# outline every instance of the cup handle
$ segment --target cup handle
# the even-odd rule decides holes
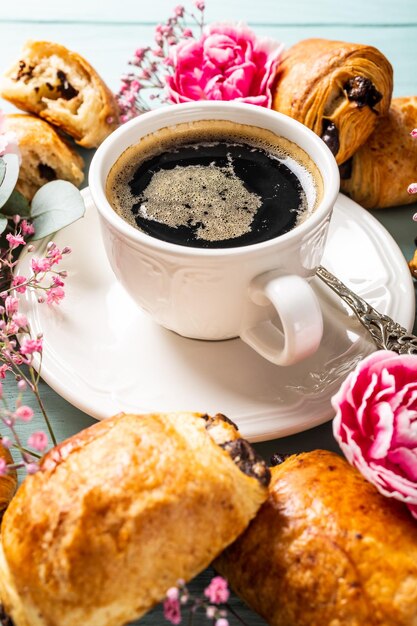
[[[252,306],[241,330],[240,335],[241,339],[266,359],[275,364],[284,366],[291,365],[313,354],[319,347],[323,332],[323,320],[320,306],[316,295],[306,280],[296,275],[277,276],[272,272],[267,272],[252,280],[249,287],[250,298],[256,306]],[[271,320],[270,311],[267,307],[272,304],[280,319],[282,331]]]

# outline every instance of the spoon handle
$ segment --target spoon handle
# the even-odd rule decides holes
[[[340,297],[352,310],[356,315],[361,324],[364,326],[371,336],[378,349],[390,350],[402,354],[417,354],[417,336],[411,334],[403,327],[392,320],[389,316],[381,314],[362,298],[351,290],[341,281],[321,265],[316,272],[320,279]]]

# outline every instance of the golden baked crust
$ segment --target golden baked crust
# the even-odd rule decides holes
[[[416,180],[417,168],[417,138],[410,137],[410,133],[417,125],[417,96],[392,99],[390,111],[387,116],[380,119],[374,131],[363,146],[356,152],[351,161],[341,167],[341,190],[353,199],[366,208],[381,208],[398,205],[410,204],[416,202],[416,197],[407,192],[408,185]]]
[[[343,459],[334,453],[320,450],[291,457],[272,470],[269,498],[244,534],[218,558],[214,565],[219,572],[227,577],[233,589],[272,626],[415,626],[417,622],[417,525],[403,505],[383,496]]]
[[[8,131],[13,131],[17,137],[22,160],[19,172],[19,177],[16,187],[29,201],[40,187],[51,180],[60,179],[66,180],[77,186],[81,184],[84,178],[83,170],[84,162],[81,156],[65,141],[61,137],[50,124],[35,116],[22,114],[10,114],[5,117],[5,126]]]
[[[417,279],[417,249],[414,253],[413,257],[408,263],[410,271],[413,277]]]
[[[223,415],[214,418],[188,413],[174,414],[120,415],[95,425],[52,450],[43,460],[42,471],[27,479],[13,500],[5,516],[2,531],[3,555],[0,559],[0,597],[17,626],[119,626],[140,616],[163,598],[167,590],[181,578],[188,580],[205,568],[219,552],[242,532],[267,496],[268,469],[258,458],[249,463],[250,447]],[[247,451],[240,456],[241,470],[226,449],[234,445]]]
[[[347,160],[366,141],[380,117],[388,112],[393,86],[393,74],[391,65],[382,53],[370,46],[322,39],[309,39],[301,41],[287,50],[284,54],[278,69],[276,84],[273,95],[272,108],[298,120],[322,137],[327,134],[329,146],[332,150],[339,164]],[[336,130],[328,125],[333,124]]]
[[[0,83],[0,95],[21,109],[38,115],[72,136],[78,144],[87,148],[97,147],[118,125],[118,109],[115,97],[97,73],[83,57],[56,43],[41,41],[27,41],[18,60],[6,73]]]
[[[13,471],[0,477],[0,522],[15,492],[17,487],[17,475],[15,471]],[[13,460],[9,451],[9,450],[1,445],[1,438],[0,440],[0,458],[5,460],[9,464],[13,463]]]

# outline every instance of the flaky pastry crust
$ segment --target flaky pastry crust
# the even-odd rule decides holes
[[[351,160],[341,166],[341,190],[365,208],[383,208],[391,206],[410,204],[416,202],[416,196],[407,192],[408,185],[416,180],[417,170],[417,138],[411,137],[410,132],[417,127],[417,96],[392,99],[390,111],[387,116],[380,119],[374,131],[363,146],[356,152]]]
[[[2,517],[16,491],[17,485],[17,475],[15,471],[11,471],[6,474],[0,476],[0,523],[2,518]],[[13,464],[13,459],[8,449],[3,446],[0,438],[0,458],[4,460],[8,464]]]
[[[272,469],[269,498],[243,535],[216,560],[215,566],[229,581],[233,589],[272,626],[417,626],[417,526],[405,506],[383,496],[343,459],[334,453],[319,450],[291,457]]]
[[[43,460],[41,471],[25,480],[5,515],[2,531],[2,555],[0,559],[0,597],[16,626],[119,626],[139,617],[165,596],[166,591],[180,579],[188,580],[205,568],[219,552],[242,532],[267,496],[269,471],[229,421],[222,416],[211,417],[188,413],[173,414],[120,415],[97,424],[70,439],[51,451]]]
[[[391,65],[383,54],[374,47],[364,45],[321,39],[307,39],[299,42],[286,51],[278,68],[276,84],[273,94],[272,108],[290,116],[304,124],[325,140],[339,164],[347,160],[366,140],[374,128],[379,118],[388,112],[393,88],[393,73]]]
[[[0,83],[0,95],[22,110],[38,115],[68,134],[80,145],[87,148],[97,147],[118,125],[119,119],[117,103],[113,94],[91,65],[80,55],[59,44],[43,41],[27,41],[18,59],[6,73]]]
[[[82,158],[54,129],[51,125],[36,116],[21,114],[10,114],[5,117],[5,127],[16,134],[22,159],[19,171],[19,179],[15,188],[30,201],[38,189],[47,182],[58,179],[66,180],[79,187],[84,179],[83,169],[84,163]]]

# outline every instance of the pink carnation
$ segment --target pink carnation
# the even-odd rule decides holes
[[[219,576],[215,576],[211,581],[207,588],[204,591],[204,595],[209,599],[211,603],[215,604],[219,604],[227,602],[230,594],[228,588],[228,584],[226,580]]]
[[[257,38],[247,26],[221,23],[210,26],[198,41],[183,41],[172,48],[171,55],[174,65],[174,75],[167,77],[168,97],[173,103],[180,103],[199,100],[235,100],[270,107],[272,102],[271,87],[275,76],[277,64],[283,46],[271,40]]]
[[[333,423],[334,435],[349,462],[358,468],[362,474],[386,496],[395,498],[405,503],[417,519],[417,355],[401,355],[388,351],[379,351],[362,360],[341,386],[340,391],[332,398],[332,403],[337,413]]]

